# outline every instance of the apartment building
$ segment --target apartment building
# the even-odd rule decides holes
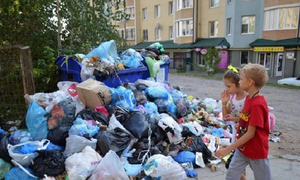
[[[155,42],[159,42],[164,46],[165,54],[168,54],[172,60],[171,68],[176,68],[189,62],[197,63],[204,66],[204,62],[201,57],[201,49],[218,46],[221,47],[229,48],[229,44],[224,37],[224,21],[225,5],[224,1],[214,0],[207,1],[197,0],[126,0],[127,8],[123,10],[131,15],[129,16],[133,18],[126,22],[115,22],[119,26],[118,30],[121,36],[126,39],[129,44],[134,46],[131,48],[141,49],[146,47]],[[222,53],[227,64],[228,55]],[[134,11],[128,10],[134,7]],[[202,23],[205,21],[203,24],[199,23],[200,18]]]
[[[118,30],[120,37],[124,38],[129,45],[133,45],[136,44],[136,28],[137,30],[136,23],[136,17],[137,19],[136,13],[136,9],[135,0],[126,0],[126,8],[124,8],[123,4],[121,4],[119,10],[124,12],[129,15],[129,20],[119,21],[113,22],[118,26]]]
[[[231,64],[238,67],[242,65],[242,64],[253,63],[253,52],[252,48],[249,44],[257,39],[262,38],[263,22],[264,18],[264,0],[241,0],[237,1],[233,0],[226,0],[226,10],[225,17],[224,21],[226,22],[226,29],[224,30],[225,36],[227,40],[231,45],[229,59]]]
[[[300,4],[299,0],[287,0],[283,1],[277,0],[264,0],[264,24],[262,38],[256,40],[250,44],[253,48],[254,55],[253,59],[255,63],[258,63],[264,65],[268,71],[270,76],[277,77],[285,77],[298,76],[300,73],[300,61],[299,63],[300,56],[299,47],[300,43],[299,36],[299,10]]]
[[[286,77],[300,75],[300,62],[295,60],[300,58],[298,38],[299,20],[299,0],[287,0],[283,1],[277,0],[241,0],[237,1],[231,0],[132,0],[126,0],[127,8],[123,10],[130,15],[130,20],[123,22],[118,22],[120,35],[125,38],[132,48],[141,49],[146,47],[155,42],[159,42],[164,46],[166,54],[168,54],[173,61],[170,67],[174,68],[191,62],[200,66],[204,66],[202,50],[212,47],[219,48],[222,59],[220,68],[224,68],[229,64],[236,66],[249,63],[259,63],[265,66],[270,76]]]

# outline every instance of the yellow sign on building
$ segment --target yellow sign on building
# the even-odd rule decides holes
[[[254,47],[254,52],[283,52],[284,51],[284,47]]]

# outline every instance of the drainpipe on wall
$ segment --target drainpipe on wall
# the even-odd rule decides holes
[[[196,42],[197,36],[197,28],[198,18],[197,20],[198,16],[198,8],[197,10],[198,6],[198,2],[197,0],[193,0],[193,22],[194,28],[193,39],[193,43]]]
[[[296,69],[296,64],[297,56],[298,52],[297,54],[298,49],[297,51],[298,47],[298,44],[296,47],[295,56],[296,59],[294,60],[293,67],[293,71],[292,75],[295,76],[297,75],[295,75]],[[299,9],[298,12],[299,10],[298,18],[297,33],[297,34],[296,37],[297,35],[296,42],[300,41],[299,40],[299,33],[300,19],[300,7],[299,5]],[[299,1],[300,3],[300,0]]]

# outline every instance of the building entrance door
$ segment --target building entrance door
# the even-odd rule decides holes
[[[282,71],[283,61],[283,57],[284,59],[283,53],[278,53],[276,58],[275,71],[275,76],[282,76]]]

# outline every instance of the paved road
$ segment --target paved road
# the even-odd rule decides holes
[[[275,108],[276,124],[277,129],[282,132],[281,138],[282,142],[278,143],[270,143],[270,148],[269,157],[272,176],[274,180],[284,180],[300,179],[300,139],[298,134],[300,130],[299,125],[300,90],[292,90],[283,88],[269,87],[270,86],[262,88],[261,92],[265,95],[269,105]],[[218,80],[210,80],[198,77],[190,77],[179,75],[180,74],[169,73],[168,80],[169,83],[174,86],[179,86],[185,94],[200,98],[200,99],[208,97],[216,99],[220,99],[220,93],[224,87],[223,82]],[[218,180],[225,179],[226,171],[224,163],[218,165],[217,171],[211,172],[210,167],[201,168],[197,168],[198,176],[196,179],[207,180]],[[254,179],[253,174],[249,167],[247,170],[247,179],[249,180]]]

